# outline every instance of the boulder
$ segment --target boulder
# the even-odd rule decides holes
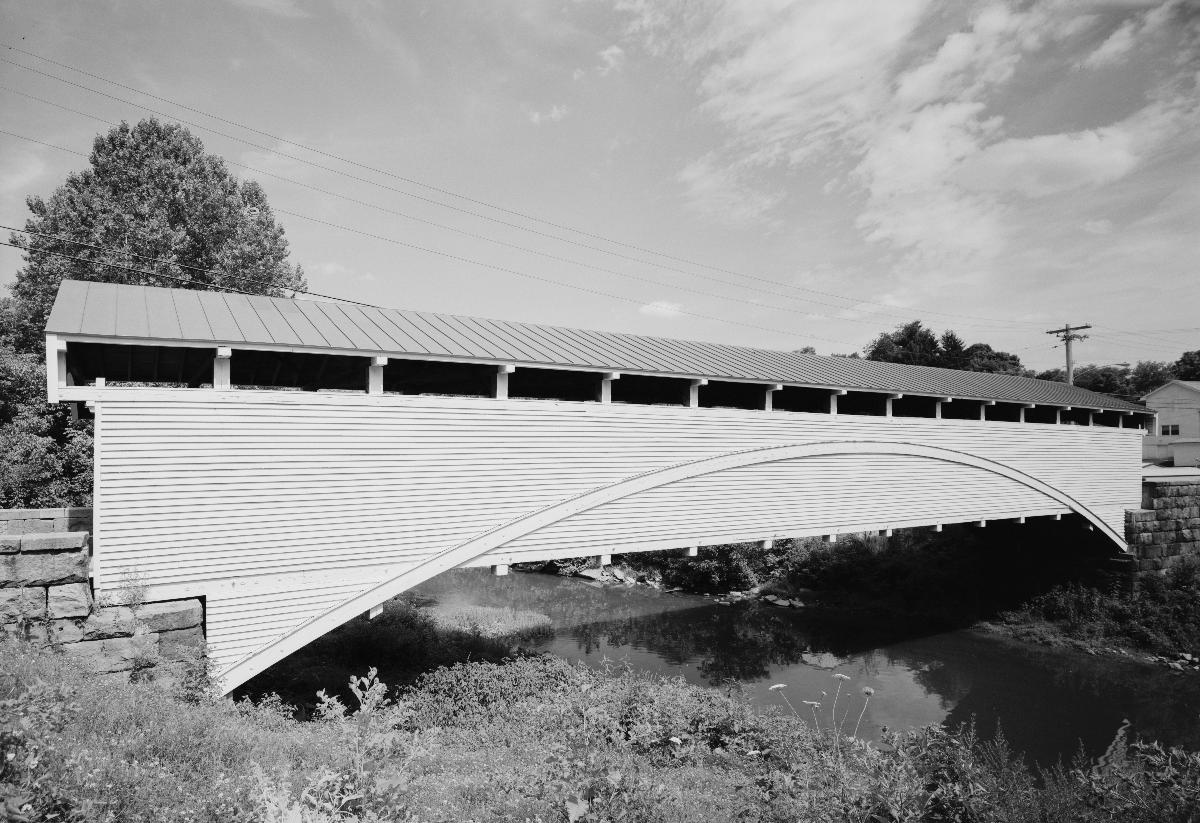
[[[83,551],[61,553],[0,555],[0,588],[39,586],[52,586],[70,583],[83,583],[87,582],[88,566],[88,557]]]
[[[58,586],[52,586],[47,590],[48,598],[48,612],[50,619],[87,617],[91,613],[93,604],[89,586],[85,583],[71,583]]]
[[[84,637],[88,640],[97,640],[109,638],[128,637],[134,634],[136,624],[133,610],[125,606],[111,606],[98,609],[89,616],[84,625]]]
[[[147,603],[136,609],[136,618],[138,625],[155,632],[173,631],[201,626],[203,614],[200,600],[194,599]]]
[[[36,620],[45,618],[47,608],[46,591],[41,588],[22,588],[18,589],[0,589],[0,624],[13,623],[22,620]]]
[[[83,549],[87,546],[89,534],[85,532],[52,532],[41,534],[27,534],[22,537],[21,544],[21,551],[27,553],[74,551]]]

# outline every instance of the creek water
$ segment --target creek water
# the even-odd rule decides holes
[[[1131,722],[1130,736],[1200,749],[1200,674],[1180,674],[1141,662],[1031,646],[974,630],[923,635],[892,624],[835,622],[807,610],[778,607],[759,601],[723,605],[703,596],[661,592],[646,586],[603,585],[580,579],[521,573],[496,578],[483,569],[453,571],[422,584],[410,594],[418,603],[494,607],[542,613],[550,617],[552,629],[544,636],[520,642],[521,647],[592,665],[627,665],[636,670],[676,677],[710,688],[742,688],[756,705],[786,708],[783,695],[807,718],[813,710],[801,701],[820,700],[816,720],[824,727],[834,722],[849,734],[863,712],[858,736],[878,741],[884,728],[901,729],[941,722],[952,726],[973,721],[981,738],[991,738],[999,727],[1012,748],[1038,764],[1068,763],[1081,746],[1090,757],[1101,755],[1125,720]],[[838,681],[833,674],[845,674],[835,722],[831,714]],[[864,713],[864,686],[875,690]]]

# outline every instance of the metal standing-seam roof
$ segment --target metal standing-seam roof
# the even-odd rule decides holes
[[[808,386],[1142,412],[1144,407],[1062,383],[1006,375],[870,361],[649,336],[596,331],[444,314],[368,307],[353,304],[255,296],[218,292],[63,280],[45,331],[66,338],[86,338],[94,342],[228,346],[236,348],[404,356],[581,368],[634,373],[778,383]]]

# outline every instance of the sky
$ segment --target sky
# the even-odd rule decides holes
[[[1064,353],[1048,330],[1089,322],[1090,338],[1075,345],[1077,364],[1173,360],[1200,342],[1200,0],[1038,0],[1019,2],[864,0],[512,0],[415,2],[272,0],[189,2],[0,0],[0,225],[24,226],[27,194],[48,195],[85,160],[96,133],[153,115],[182,122],[239,175],[262,183],[312,291],[380,305],[784,349],[814,346],[820,354],[859,352],[878,334],[912,320],[1017,354],[1031,369],[1061,367]],[[0,246],[0,284],[10,284],[21,263],[19,251]]]

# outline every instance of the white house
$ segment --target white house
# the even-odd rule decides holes
[[[1151,435],[1146,437],[1144,443],[1144,457],[1155,462],[1172,463],[1177,466],[1200,466],[1200,381],[1188,381],[1174,380],[1150,392],[1142,398],[1148,408],[1157,415],[1157,423]]]

